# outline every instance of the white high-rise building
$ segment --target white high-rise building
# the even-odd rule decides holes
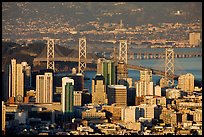
[[[17,97],[17,96],[19,97],[20,95],[20,98],[24,97],[24,79],[23,68],[21,64],[17,64],[16,61],[16,59],[12,59],[11,62],[11,75],[8,76],[12,78],[9,78],[9,86],[11,86],[11,91],[9,87],[9,97]],[[18,101],[18,99],[15,100]]]
[[[140,81],[136,81],[138,82],[135,82],[136,94],[137,98],[138,97],[149,95],[153,95],[153,82]]]
[[[136,95],[138,97],[149,95],[153,95],[153,88],[152,75],[152,71],[148,70],[143,70],[145,71],[140,71],[140,80],[136,82],[135,81]]]
[[[17,64],[17,77],[16,81],[17,83],[16,92],[16,96],[20,95],[21,96],[23,97],[24,95],[24,78],[23,69],[21,64]]]
[[[48,72],[44,72],[46,73],[43,75],[37,75],[36,78],[36,103],[52,103],[53,93],[53,77],[52,73]]]
[[[12,95],[8,97],[15,97],[16,95],[16,87],[17,89],[16,85],[17,85],[16,81],[17,77],[16,79],[17,75],[16,76],[17,72],[17,68],[16,65],[17,67],[16,60],[17,59],[12,59],[11,62],[11,90],[12,88],[11,93],[10,95]]]

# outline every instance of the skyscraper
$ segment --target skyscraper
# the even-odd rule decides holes
[[[74,80],[68,77],[63,77],[62,80],[62,92],[61,97],[62,111],[65,115],[65,113],[68,114],[69,114],[73,112],[74,100]]]
[[[136,81],[135,84],[136,92],[136,96],[139,97],[149,95],[153,95],[153,88],[152,75],[152,71],[148,70],[143,70],[145,71],[140,71],[140,81]]]
[[[16,78],[17,80],[16,75],[17,72],[16,65],[17,67],[16,63],[16,59],[12,59],[11,62],[11,90],[12,88],[11,93],[9,97],[15,97],[16,95],[16,84],[17,86],[16,82]]]
[[[97,64],[97,74],[102,74],[104,76],[105,80],[105,84],[107,85],[111,85],[115,84],[115,67],[114,62],[110,60],[106,60],[105,58],[99,58]]]
[[[16,59],[12,59],[11,62],[11,76],[9,73],[9,77],[12,77],[10,78],[9,79],[9,86],[11,86],[11,91],[9,88],[9,97],[15,97],[15,101],[17,102],[21,102],[24,96],[24,76],[23,72],[22,68],[23,69],[21,64],[17,64],[16,61]]]
[[[16,90],[16,96],[20,96],[19,95],[23,97],[24,97],[24,78],[23,69],[21,64],[17,64],[17,78],[16,76],[17,80],[16,78],[17,85]]]
[[[92,81],[92,103],[95,104],[103,104],[107,103],[106,99],[107,101],[106,89],[105,80],[102,74],[97,74],[93,80]]]
[[[117,67],[117,81],[119,81],[121,79],[127,80],[128,74],[128,70],[126,64],[123,62],[118,62]]]
[[[43,75],[37,75],[36,78],[36,103],[52,103],[53,95],[53,74],[49,72],[45,72],[45,74]]]
[[[28,65],[27,62],[21,62],[23,74],[24,74],[24,95],[26,95],[26,93],[29,89],[30,91],[31,85],[31,66]]]
[[[127,106],[127,87],[123,85],[109,85],[107,91],[108,103],[109,105],[114,104],[117,106]]]
[[[191,73],[187,73],[187,74],[179,76],[178,81],[178,88],[179,88],[184,91],[188,91],[193,92],[194,90],[194,77]]]

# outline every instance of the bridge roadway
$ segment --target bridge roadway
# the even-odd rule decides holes
[[[165,72],[161,71],[162,70],[157,70],[150,68],[139,66],[138,66],[127,64],[127,68],[128,68],[136,70],[151,70],[152,72],[152,74],[161,76],[165,76]],[[178,80],[178,77],[180,76],[176,75],[169,75],[166,77],[171,78],[175,79],[173,80]]]
[[[161,71],[162,70],[157,70],[150,68],[139,66],[127,64],[127,68],[128,68],[140,71],[141,70],[145,70],[147,69],[152,71],[152,74],[161,76],[165,76],[165,72]],[[73,62],[77,62],[79,61],[78,58],[64,57],[56,57],[53,59],[51,60],[58,61],[63,61],[67,62],[68,61]],[[47,58],[34,58],[34,62],[48,61],[47,60]],[[96,61],[93,60],[95,59],[86,59],[86,63],[94,63],[95,65]],[[175,75],[170,75],[166,77],[173,78],[176,80],[177,80],[179,76]]]
[[[64,57],[56,57],[52,59],[49,60],[52,61],[61,61],[64,62],[62,61],[67,62],[77,62],[80,60],[78,58]],[[48,58],[34,58],[33,62],[41,62],[45,61],[46,63],[47,59]],[[86,59],[85,62],[88,63],[94,63],[96,62],[92,59]]]

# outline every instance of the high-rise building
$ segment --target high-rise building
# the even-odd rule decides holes
[[[6,107],[4,103],[4,101],[2,101],[2,135],[5,135],[5,130],[6,128],[5,129],[6,123]]]
[[[16,59],[12,59],[11,62],[11,70],[9,74],[9,97],[14,97],[16,102],[21,102],[24,96],[24,79],[23,68],[21,64],[17,64],[16,61]]]
[[[52,103],[53,97],[53,74],[50,72],[45,72],[45,74],[43,75],[37,75],[36,78],[36,103]]]
[[[194,77],[191,73],[187,73],[187,74],[179,76],[178,81],[178,88],[179,88],[184,91],[188,91],[193,92],[194,90]]]
[[[107,103],[107,99],[106,90],[105,80],[102,74],[97,74],[93,80],[92,81],[92,103],[95,104],[105,104]]]
[[[127,65],[123,62],[118,62],[117,67],[117,81],[121,79],[122,79],[126,80],[128,76],[128,72]]]
[[[153,95],[153,82],[140,81],[136,81],[135,84],[136,92],[136,96],[139,97],[149,95]]]
[[[149,95],[153,95],[153,88],[152,75],[152,71],[148,70],[142,70],[144,71],[140,71],[140,80],[135,82],[136,93],[137,91],[136,96],[139,97]]]
[[[23,74],[24,74],[24,95],[26,95],[26,92],[30,90],[31,88],[31,66],[28,65],[27,62],[21,62]]]
[[[97,74],[102,74],[104,76],[105,80],[105,84],[108,85],[114,85],[115,83],[115,67],[114,62],[110,60],[106,60],[105,58],[100,58],[98,59],[97,68]]]
[[[17,89],[16,85],[17,85],[16,81],[17,77],[16,79],[17,75],[17,66],[16,59],[12,59],[11,62],[11,93],[9,97],[15,97],[16,95],[16,87]]]
[[[16,90],[17,88],[16,95],[16,96],[20,96],[19,95],[23,97],[24,97],[24,79],[23,68],[21,64],[17,64],[17,74],[16,79],[17,77],[16,81],[17,83]]]
[[[123,85],[109,85],[107,89],[108,104],[110,105],[115,103],[116,106],[127,106],[127,87]]]
[[[68,114],[68,115],[73,113],[74,99],[74,80],[68,77],[63,77],[62,80],[62,92],[61,97],[62,111],[64,114]]]
[[[198,33],[192,32],[194,33],[189,33],[189,44],[192,45],[196,46],[200,44],[200,42],[201,38],[200,33]]]

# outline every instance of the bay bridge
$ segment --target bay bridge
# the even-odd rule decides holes
[[[171,79],[177,80],[179,76],[174,74],[174,65],[173,58],[182,57],[187,57],[187,56],[187,54],[182,54],[178,53],[176,55],[173,50],[170,50],[166,49],[166,52],[160,53],[162,52],[150,53],[152,52],[140,53],[135,53],[131,50],[128,55],[127,53],[128,51],[127,40],[120,40],[119,51],[120,49],[118,58],[126,63],[127,67],[127,68],[136,70],[140,71],[141,70],[151,70],[152,74],[162,76]],[[62,54],[60,50],[59,51],[59,46],[55,45],[55,43],[53,39],[47,39],[47,45],[39,55],[33,60],[33,64],[37,64],[41,62],[47,62],[47,69],[53,69],[54,71],[54,62],[56,61],[69,62],[78,62],[78,72],[80,73],[84,73],[86,68],[86,64],[97,64],[97,57],[92,54],[87,54],[86,39],[85,37],[79,39],[78,55],[77,53],[71,52],[67,55]],[[136,54],[136,59],[141,58],[145,58],[145,56],[149,58],[166,58],[167,60],[168,61],[164,62],[165,66],[165,70],[164,71],[158,70],[152,68],[144,67],[140,65],[136,65],[128,64],[127,61],[128,60],[134,59],[135,58],[130,56],[135,56]],[[189,53],[188,57],[193,56],[201,56],[202,52],[200,53]],[[46,55],[47,52],[47,57]]]

